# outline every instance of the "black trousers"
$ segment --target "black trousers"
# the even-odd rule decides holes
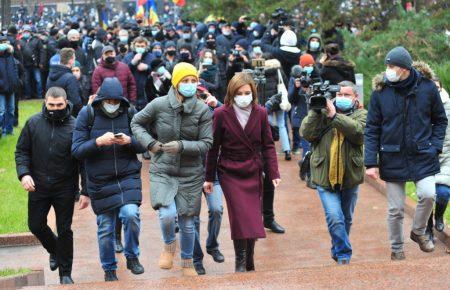
[[[262,205],[263,209],[262,209],[264,221],[265,224],[270,223],[274,221],[274,210],[273,212],[274,195],[275,189],[273,185],[272,180],[270,180],[269,176],[266,172],[264,179],[263,180],[263,198]]]
[[[33,198],[34,193],[29,193],[28,212],[28,225],[30,230],[38,239],[49,254],[56,254],[57,259],[59,266],[59,275],[62,276],[71,274],[73,259],[73,233],[71,228],[74,209],[75,194],[60,194],[45,198]],[[47,216],[52,205],[55,212],[58,237],[56,236],[47,224]]]

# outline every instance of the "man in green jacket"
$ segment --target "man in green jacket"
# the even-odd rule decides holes
[[[355,85],[349,81],[338,83],[341,87],[334,100],[327,100],[327,108],[320,111],[310,110],[301,125],[301,135],[312,144],[311,167],[311,176],[313,183],[317,185],[317,189],[324,209],[328,228],[332,239],[331,257],[340,265],[348,264],[351,258],[352,250],[349,238],[350,229],[357,198],[359,186],[364,180],[363,151],[363,139],[366,122],[367,111],[361,108],[358,101]]]

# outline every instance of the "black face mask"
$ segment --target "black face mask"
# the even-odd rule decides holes
[[[79,42],[77,41],[70,41],[70,46],[75,49],[78,48],[79,44]]]
[[[215,49],[216,47],[216,42],[214,41],[207,41],[206,43],[206,47],[210,49]]]
[[[184,53],[180,53],[180,59],[183,61],[188,61],[190,58],[190,54],[186,52],[182,52]]]
[[[166,51],[167,55],[171,56],[175,56],[176,55],[176,51],[174,50],[170,50]]]
[[[105,63],[107,64],[111,64],[110,65],[114,63],[115,61],[115,57],[109,56],[111,57],[106,57],[105,59]]]
[[[48,110],[46,107],[45,109],[50,119],[55,120],[61,120],[66,116],[67,108],[66,108],[59,110]]]
[[[119,47],[119,52],[123,54],[127,52],[127,48],[125,47]]]

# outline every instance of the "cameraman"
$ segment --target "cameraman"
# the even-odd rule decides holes
[[[301,133],[305,139],[312,143],[311,168],[312,181],[316,184],[324,210],[328,227],[332,240],[331,256],[340,265],[349,264],[352,252],[349,236],[353,215],[358,193],[359,186],[364,180],[363,145],[367,111],[359,108],[359,103],[357,99],[356,86],[351,82],[345,81],[338,84],[342,87],[333,101],[327,100],[326,108],[319,111],[310,110],[301,125]]]
[[[247,40],[241,39],[235,43],[235,48],[229,56],[226,70],[227,80],[229,82],[237,72],[241,72],[245,69],[250,69],[251,67],[250,59],[249,55],[247,51],[248,45],[249,47]]]

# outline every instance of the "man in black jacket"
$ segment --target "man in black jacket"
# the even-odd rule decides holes
[[[28,211],[28,225],[30,230],[39,240],[50,255],[50,268],[54,272],[59,266],[60,284],[74,284],[71,275],[73,256],[73,233],[71,228],[75,197],[78,187],[79,178],[78,171],[78,163],[71,153],[72,133],[76,121],[70,114],[71,107],[64,90],[57,87],[53,87],[48,90],[45,99],[45,104],[41,112],[31,117],[25,124],[18,141],[15,154],[17,175],[24,189],[29,192]],[[51,206],[55,209],[58,236],[47,226],[47,216]]]
[[[71,48],[63,48],[60,52],[60,64],[51,66],[49,77],[47,81],[47,88],[55,87],[59,87],[64,89],[67,95],[68,100],[72,103],[73,107],[72,115],[76,117],[81,109],[82,107],[82,101],[79,90],[78,83],[76,78],[73,74],[71,70],[75,63],[75,51]]]
[[[23,62],[22,62],[25,68],[25,74],[26,78],[25,87],[25,97],[31,98],[34,91],[37,94],[33,97],[42,98],[43,94],[42,80],[41,75],[41,70],[44,69],[44,64],[46,60],[46,52],[40,39],[32,35],[30,26],[25,25],[23,30],[22,39],[19,44],[22,52]],[[36,91],[32,89],[32,82],[34,82],[36,87]]]

